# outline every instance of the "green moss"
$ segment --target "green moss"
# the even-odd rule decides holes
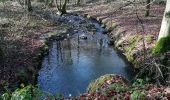
[[[90,19],[92,17],[89,15],[87,15],[87,18]]]
[[[166,18],[170,18],[170,11],[168,12],[166,12],[165,15]]]
[[[33,27],[34,28],[38,26],[37,23],[37,22],[32,21],[30,22],[29,22],[28,26]]]
[[[152,42],[152,39],[153,41],[152,34],[151,36],[150,34],[146,36],[146,40],[148,43]]]
[[[133,59],[133,64],[135,65],[139,65],[141,62],[136,59]],[[136,68],[140,67],[138,66],[134,67]],[[134,58],[134,57],[133,56],[133,58]]]
[[[89,91],[87,92],[93,93],[99,91],[101,92],[102,90],[102,94],[106,96],[107,95],[109,90],[115,90],[117,92],[123,92],[128,90],[130,88],[125,84],[128,84],[128,81],[122,77],[121,79],[120,76],[113,74],[107,74],[105,75],[100,77],[94,81],[92,81],[89,85],[87,90]],[[103,91],[103,86],[106,86],[106,84],[108,85],[106,90],[104,89]],[[106,82],[110,81],[111,83],[109,84]]]
[[[126,56],[129,61],[134,61],[134,56],[133,58],[132,52],[135,48],[137,44],[142,38],[140,35],[132,35],[134,36],[130,36],[127,41],[128,45],[124,47],[125,53]]]
[[[153,53],[163,53],[169,51],[170,51],[170,36],[166,37],[164,37],[162,38],[158,41],[153,49]]]
[[[104,83],[106,80],[110,80],[114,75],[115,74],[107,74],[103,76],[102,76],[94,81],[92,81],[89,85],[87,90],[91,92],[96,92],[96,90],[100,88]]]
[[[95,19],[101,23],[102,21],[103,20],[99,17],[98,17]]]
[[[107,18],[103,19],[102,22],[103,24],[107,24],[107,23],[109,19]]]
[[[106,27],[106,28],[108,31],[109,32],[110,32],[117,27],[117,24],[115,22],[109,23],[111,22],[107,22]]]

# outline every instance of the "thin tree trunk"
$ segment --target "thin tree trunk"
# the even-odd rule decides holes
[[[147,0],[147,3],[145,16],[148,17],[150,14],[150,1],[152,0]]]
[[[63,5],[61,13],[64,14],[66,13],[66,10],[67,0],[65,0],[64,4]]]
[[[31,0],[25,0],[25,4],[27,5],[27,9],[30,13],[32,11]]]
[[[77,5],[80,5],[80,1],[82,0],[77,0]]]
[[[65,0],[64,3],[65,4],[62,4],[62,0],[59,0],[59,2],[56,0],[56,3],[59,14],[62,15],[66,13],[67,13],[66,10],[67,2],[68,4],[69,0]]]
[[[49,6],[54,7],[56,7],[57,6],[56,1],[57,0],[51,0],[51,1],[49,5]]]

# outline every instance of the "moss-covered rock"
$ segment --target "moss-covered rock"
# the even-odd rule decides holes
[[[166,37],[164,37],[158,40],[158,41],[153,49],[153,53],[163,53],[169,51],[170,51],[170,36]]]
[[[166,12],[165,15],[166,18],[170,18],[170,11],[168,12]]]
[[[118,92],[126,90],[128,86],[127,87],[127,83],[129,83],[127,80],[122,77],[118,75],[112,74],[107,74],[103,76],[102,76],[99,78],[95,80],[90,83],[87,90],[88,90],[88,92],[92,93],[98,91],[103,91],[103,93],[106,92],[108,92],[110,89],[113,90],[118,91]],[[106,86],[108,87],[105,87]],[[108,88],[108,91],[107,90]]]

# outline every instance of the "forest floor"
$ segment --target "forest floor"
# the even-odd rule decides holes
[[[34,83],[35,79],[35,77],[38,65],[37,57],[38,57],[40,53],[40,49],[43,44],[43,39],[41,39],[42,34],[47,34],[45,33],[51,32],[57,29],[62,27],[62,25],[55,25],[51,20],[47,20],[37,14],[32,13],[30,14],[25,13],[25,12],[22,7],[15,2],[8,2],[3,6],[1,3],[0,12],[0,23],[0,51],[1,49],[0,56],[0,61],[1,59],[0,68],[0,90],[4,88],[4,87],[9,88],[8,86],[15,86],[19,85],[17,84],[22,82],[29,83]]]

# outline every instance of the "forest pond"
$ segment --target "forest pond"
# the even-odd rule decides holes
[[[123,76],[131,80],[133,77],[133,73],[132,69],[129,68],[125,62],[117,53],[114,49],[113,47],[109,47],[108,42],[109,44],[109,39],[107,35],[103,34],[104,30],[100,25],[99,23],[91,21],[94,25],[96,28],[96,33],[94,34],[80,30],[76,31],[74,34],[70,35],[66,38],[65,39],[55,40],[50,43],[49,52],[49,54],[44,57],[41,68],[39,72],[38,81],[39,86],[42,91],[56,95],[57,93],[61,93],[65,96],[75,96],[81,93],[85,92],[88,85],[91,81],[105,74],[118,74]]]

